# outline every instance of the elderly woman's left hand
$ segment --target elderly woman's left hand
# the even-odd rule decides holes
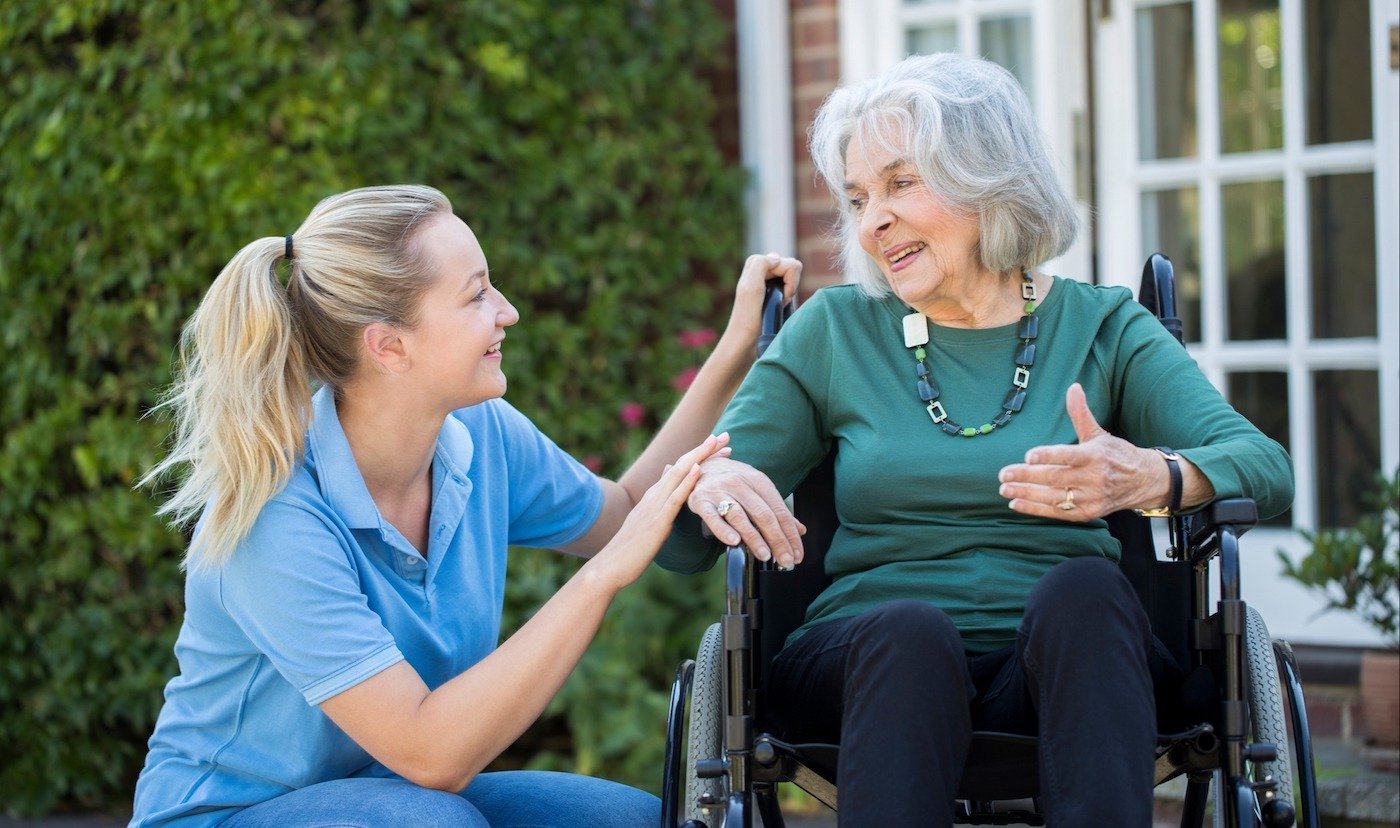
[[[1152,508],[1163,504],[1170,489],[1170,481],[1165,463],[1156,450],[1140,448],[1109,433],[1100,426],[1089,409],[1082,387],[1076,382],[1066,392],[1066,406],[1079,440],[1079,444],[1038,446],[1027,452],[1025,463],[1009,465],[1001,470],[999,493],[1010,500],[1010,508],[1022,513],[1068,521],[1083,522],[1127,508]]]

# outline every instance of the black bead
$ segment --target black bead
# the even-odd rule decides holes
[[[997,428],[1004,427],[1011,419],[1013,412],[1008,409],[1000,414],[991,421],[992,425]]]
[[[937,425],[947,434],[954,435],[959,435],[962,430],[961,426],[949,420],[945,420]]]
[[[918,389],[921,399],[925,402],[930,402],[939,398],[940,392],[937,386],[923,378],[918,381]]]
[[[916,362],[916,373],[921,378],[926,378],[929,374],[929,370],[923,361]]]
[[[1034,364],[1036,347],[1033,342],[1027,341],[1022,344],[1017,351],[1015,358],[1015,363],[1020,366],[1026,367],[1030,367]]]
[[[1036,339],[1038,332],[1038,318],[1028,314],[1021,318],[1019,323],[1017,336],[1022,339],[1029,340]]]
[[[1020,411],[1024,403],[1026,396],[1026,390],[1018,387],[1012,387],[1008,392],[1002,404],[1002,408],[1011,413],[1015,413]]]

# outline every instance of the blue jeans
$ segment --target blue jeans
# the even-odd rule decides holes
[[[226,828],[378,828],[385,826],[412,828],[560,828],[578,826],[605,828],[633,828],[660,824],[660,801],[650,794],[614,782],[573,774],[538,771],[506,771],[480,774],[460,795],[424,788],[401,779],[357,778],[334,780],[300,789],[241,810],[222,824]]]

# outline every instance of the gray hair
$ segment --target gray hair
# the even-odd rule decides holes
[[[1063,253],[1073,242],[1079,226],[1073,204],[1056,175],[1045,138],[1036,125],[1028,99],[1016,79],[1003,68],[987,60],[948,53],[908,57],[877,78],[837,89],[823,102],[810,131],[810,152],[817,169],[842,205],[839,229],[845,271],[868,294],[879,297],[892,290],[881,270],[859,245],[859,221],[845,196],[847,150],[852,142],[877,145],[912,162],[936,196],[951,209],[978,217],[981,234],[979,248],[982,265],[995,273],[1030,268]]]

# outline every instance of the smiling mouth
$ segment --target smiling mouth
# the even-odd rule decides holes
[[[499,342],[492,345],[485,353],[488,355],[495,354],[499,354],[501,350],[502,343]]]
[[[911,256],[920,252],[926,248],[927,244],[920,242],[909,245],[899,250],[892,256],[887,256],[887,261],[893,265]]]

